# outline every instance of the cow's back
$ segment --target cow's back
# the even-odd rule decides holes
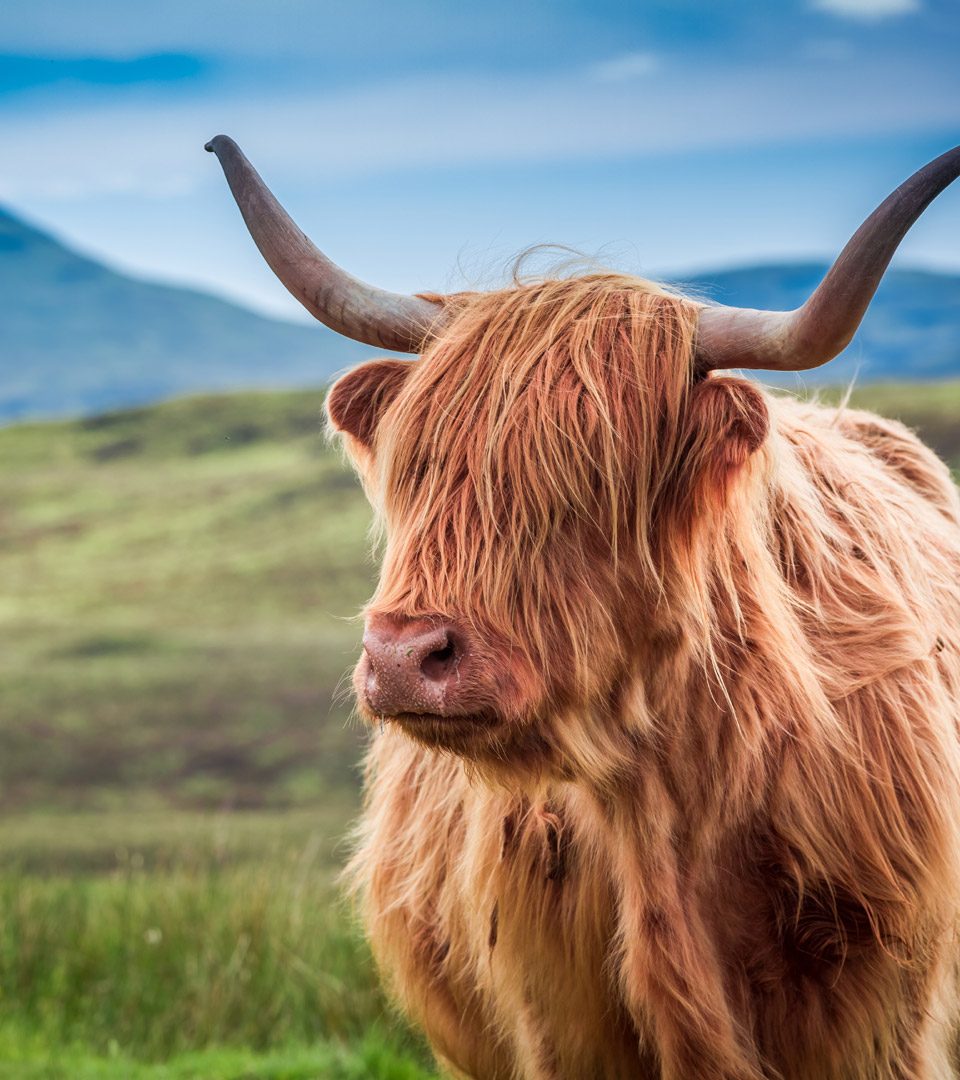
[[[919,439],[917,435],[902,423],[866,411],[845,407],[826,411],[834,425],[849,438],[865,447],[895,475],[923,498],[937,507],[953,524],[960,524],[960,502],[957,491],[948,470],[936,454]]]

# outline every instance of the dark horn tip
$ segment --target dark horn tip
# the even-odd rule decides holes
[[[207,152],[216,153],[226,145],[234,144],[232,139],[228,136],[220,134],[214,137],[205,144],[204,148]]]

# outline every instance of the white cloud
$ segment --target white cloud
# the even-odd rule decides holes
[[[917,13],[922,9],[921,0],[812,0],[812,7],[817,10],[842,17],[866,21],[873,21],[895,16],[899,16]]]
[[[660,69],[660,62],[657,56],[649,52],[635,51],[597,63],[589,69],[589,74],[595,79],[602,82],[623,82],[650,75]]]
[[[159,52],[188,52],[205,57],[238,56],[265,59],[301,58],[320,65],[328,58],[341,63],[348,57],[365,66],[403,56],[412,63],[439,50],[475,51],[502,46],[508,23],[512,40],[535,44],[558,25],[580,25],[569,13],[561,18],[552,0],[489,0],[480,4],[441,3],[436,0],[353,0],[348,4],[317,0],[162,0],[154,17],[146,17],[144,4],[119,0],[5,0],[0,3],[0,52],[38,55],[127,58]]]
[[[74,200],[91,194],[135,193],[154,198],[198,190],[215,182],[211,159],[201,151],[204,141],[220,130],[235,136],[276,181],[300,186],[319,176],[385,176],[403,170],[488,166],[549,161],[594,161],[714,148],[731,149],[812,138],[858,137],[943,130],[960,124],[960,79],[936,65],[918,65],[907,58],[875,57],[858,66],[855,93],[844,65],[829,65],[811,82],[807,63],[731,72],[671,65],[649,81],[634,83],[559,72],[531,77],[464,72],[429,75],[360,85],[333,93],[294,93],[264,88],[257,95],[221,92],[172,99],[145,95],[51,107],[0,108],[0,143],[4,148],[0,198],[28,203],[35,196]]]

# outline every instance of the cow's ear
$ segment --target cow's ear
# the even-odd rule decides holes
[[[411,361],[384,359],[365,363],[346,373],[334,383],[326,399],[326,408],[330,424],[337,431],[346,433],[367,449],[372,446],[377,425],[384,411],[397,395],[412,368]]]
[[[704,379],[692,389],[688,410],[682,469],[695,488],[694,505],[702,498],[724,497],[731,481],[762,445],[768,434],[770,421],[766,398],[762,390],[755,384],[743,379],[723,376]]]

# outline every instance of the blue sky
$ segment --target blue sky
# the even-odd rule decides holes
[[[425,0],[337,3],[300,0],[169,0],[150,6],[125,0],[7,0],[0,8],[0,202],[113,264],[145,276],[197,284],[278,314],[299,318],[299,310],[259,261],[203,141],[220,131],[233,135],[316,242],[351,271],[389,288],[412,290],[494,284],[515,252],[541,241],[567,244],[625,270],[663,276],[760,259],[832,256],[871,208],[917,166],[960,140],[960,5],[954,0],[638,0],[493,0],[473,5]],[[960,270],[960,191],[941,198],[904,245],[902,263]]]

